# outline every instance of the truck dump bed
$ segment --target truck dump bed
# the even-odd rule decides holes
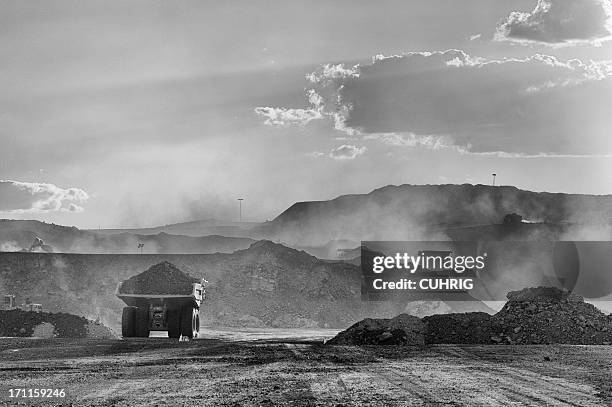
[[[122,292],[122,286],[125,282],[120,282],[117,287],[115,294],[120,299],[129,306],[141,307],[146,304],[159,305],[166,304],[173,307],[179,307],[191,304],[198,308],[204,299],[204,289],[201,283],[192,283],[192,289],[189,293],[185,292],[184,294],[149,294],[127,293]]]

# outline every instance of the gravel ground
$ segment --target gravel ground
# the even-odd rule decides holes
[[[21,405],[133,406],[198,405],[211,406],[258,405],[330,405],[417,406],[564,405],[585,406],[608,405],[612,404],[612,346],[535,345],[527,346],[499,345],[435,345],[421,350],[397,346],[361,347],[324,345],[320,342],[298,340],[230,342],[216,339],[205,339],[182,343],[162,338],[120,340],[11,338],[0,340],[0,405],[20,405],[7,398],[9,388],[64,388],[68,398],[48,400],[24,399]]]

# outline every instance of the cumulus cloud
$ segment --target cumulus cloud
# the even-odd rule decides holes
[[[8,180],[0,180],[0,212],[17,213],[40,213],[56,211],[75,212],[82,212],[84,207],[80,206],[89,199],[89,195],[83,190],[78,188],[73,188],[63,189],[53,184],[45,183],[39,183],[23,182]]]
[[[334,149],[333,148],[329,154],[329,157],[338,160],[349,160],[354,159],[360,155],[361,155],[366,151],[366,147],[358,147],[354,145],[342,145]]]
[[[406,147],[414,147],[421,146],[436,150],[446,148],[452,148],[452,142],[448,137],[428,135],[416,135],[413,133],[399,134],[401,133],[376,133],[374,134],[369,134],[364,136],[364,140],[376,140],[388,145],[399,147],[403,146]]]
[[[560,60],[552,56],[538,55],[522,59],[487,59],[470,56],[459,49],[439,52],[416,52],[391,56],[376,55],[369,64],[347,68],[343,65],[324,65],[308,76],[308,99],[319,118],[328,118],[336,129],[350,136],[380,141],[389,145],[437,148],[454,148],[461,152],[505,154],[509,156],[528,155],[599,155],[612,152],[612,146],[608,136],[609,112],[612,108],[612,61],[600,61]]]
[[[588,42],[598,42],[609,39],[612,34],[612,0],[538,0],[533,12],[513,12],[498,26],[496,36],[497,40],[532,41],[553,44],[572,44]]]
[[[254,109],[257,114],[265,118],[264,123],[268,125],[277,126],[300,125],[304,125],[311,121],[322,117],[320,112],[314,109],[299,109],[272,107],[258,107]]]

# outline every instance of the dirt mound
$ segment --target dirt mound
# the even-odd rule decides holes
[[[583,302],[583,298],[579,296],[572,294],[568,291],[553,287],[533,287],[531,288],[522,289],[524,290],[508,292],[507,297],[510,302],[524,302],[528,301],[537,302],[552,302],[565,300],[567,299],[574,302]]]
[[[51,313],[41,312],[41,313],[19,310],[11,310],[7,311],[0,311],[0,336],[21,337],[30,337],[34,336],[41,337],[82,338],[92,337],[90,334],[89,326],[95,324],[86,318],[66,313]],[[103,330],[108,338],[113,335],[109,329],[97,323],[97,338]]]
[[[552,287],[537,287],[511,292],[507,295],[508,301],[498,313],[492,316],[482,313],[451,314],[430,316],[423,319],[427,327],[426,343],[449,343],[488,344],[492,343],[523,344],[612,344],[612,319],[590,304],[584,302],[583,298],[564,290]]]
[[[420,320],[416,317],[404,314],[389,320],[365,319],[339,334],[330,343],[339,344],[408,344],[418,338],[424,338],[424,342],[430,344],[612,344],[612,316],[607,316],[591,304],[585,303],[583,298],[561,289],[550,287],[536,287],[508,293],[508,300],[503,309],[493,316],[483,312],[477,312],[431,315]],[[407,324],[408,330],[402,325]]]
[[[145,294],[158,295],[169,294],[173,295],[190,294],[192,291],[192,284],[201,281],[190,276],[179,269],[174,265],[165,261],[150,267],[145,271],[124,281],[120,289],[120,293],[127,294]]]
[[[33,328],[33,332],[32,336],[34,337],[41,338],[51,338],[55,337],[55,326],[52,324],[48,322],[41,322],[43,323],[39,324]]]
[[[456,300],[449,296],[445,296],[441,298],[432,297],[431,299],[409,301],[406,305],[403,312],[415,316],[422,318],[429,316],[445,314],[482,313],[493,314],[494,310],[481,301],[474,298],[463,300]]]
[[[585,303],[582,297],[573,294],[568,291],[552,287],[535,287],[507,293],[508,301],[498,313],[492,316],[480,312],[461,314],[435,315],[423,318],[423,322],[427,325],[427,343],[471,343],[548,344],[552,343],[581,345],[586,344],[612,344],[612,319],[590,304]]]
[[[373,319],[367,318],[353,325],[329,341],[328,344],[335,345],[409,345],[423,346],[425,343],[425,326],[419,318],[406,314],[401,314],[391,319]]]
[[[117,338],[117,335],[110,329],[104,325],[98,322],[88,321],[88,324],[86,328],[88,338],[103,339],[110,339]]]
[[[550,287],[526,288],[525,289],[507,294],[508,302],[493,318],[502,329],[491,339],[495,342],[541,344],[555,343],[564,344],[607,344],[612,343],[612,322],[610,318],[591,304],[585,303],[582,297],[572,294],[565,290]]]
[[[482,312],[473,312],[469,313],[460,313],[435,315],[424,317],[423,320],[427,327],[426,338],[426,343],[437,344],[472,344],[487,343],[491,342],[491,337],[497,334],[500,330],[498,322],[489,314]]]

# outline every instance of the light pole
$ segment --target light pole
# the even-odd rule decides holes
[[[236,199],[239,201],[239,217],[241,223],[242,221],[242,201],[245,199],[241,198]]]
[[[492,186],[495,186],[495,182],[496,176],[498,174],[494,173],[492,174],[493,178],[493,181]]]

